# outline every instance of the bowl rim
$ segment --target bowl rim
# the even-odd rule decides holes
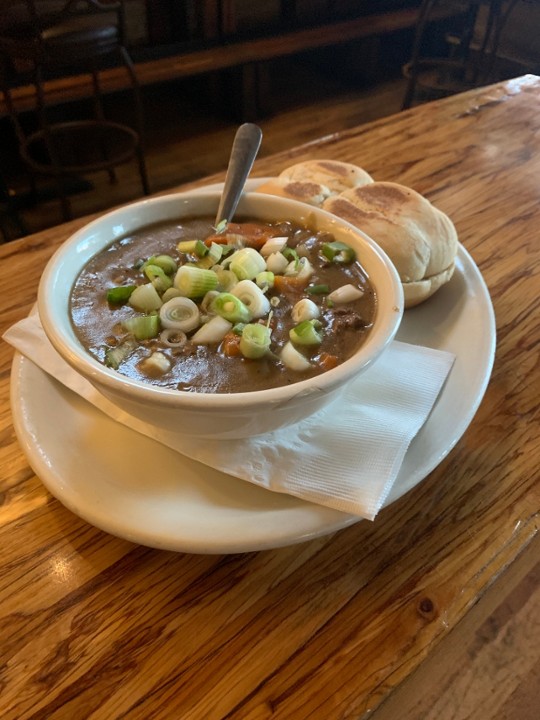
[[[108,368],[93,357],[76,338],[67,312],[65,318],[58,318],[47,298],[55,283],[60,265],[106,221],[111,222],[129,212],[143,210],[147,206],[158,206],[184,200],[189,202],[192,197],[202,201],[211,200],[217,206],[221,192],[196,189],[145,198],[111,210],[85,224],[66,239],[49,260],[40,279],[38,290],[38,311],[43,328],[51,344],[72,367],[92,382],[103,386],[112,393],[131,397],[132,401],[155,402],[174,407],[223,410],[261,405],[275,405],[307,395],[332,391],[372,364],[395,337],[403,316],[404,308],[403,288],[396,270],[388,256],[376,242],[359,228],[321,208],[311,206],[296,200],[253,192],[244,192],[236,214],[242,214],[242,205],[249,202],[264,203],[277,208],[291,208],[307,217],[314,214],[368,247],[372,257],[385,270],[393,296],[384,300],[394,309],[382,322],[380,332],[370,333],[357,352],[338,366],[319,375],[275,388],[227,393],[212,393],[180,390],[162,387],[136,380]],[[119,239],[120,235],[99,246],[91,257]],[[70,282],[70,293],[75,279],[89,259],[85,259]],[[71,333],[66,331],[61,319],[70,326]],[[148,226],[157,221],[150,219]]]

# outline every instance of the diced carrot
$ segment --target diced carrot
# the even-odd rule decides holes
[[[255,223],[242,223],[237,225],[238,229],[237,232],[246,237],[246,246],[256,249],[260,249],[272,235],[272,231],[266,226]]]
[[[218,244],[227,244],[228,240],[226,232],[221,234],[215,234],[208,237],[204,240],[205,246],[206,244],[209,248],[213,243]]]
[[[240,344],[241,336],[229,331],[224,337],[221,344],[221,349],[224,354],[229,357],[237,357],[241,355]]]
[[[210,246],[212,242],[219,244],[226,244],[228,241],[227,235],[239,235],[243,236],[247,247],[251,247],[259,250],[272,235],[272,231],[266,226],[255,223],[229,223],[225,232],[209,236],[204,241],[206,245]]]
[[[271,236],[270,234],[264,235],[252,235],[246,236],[246,246],[259,250],[266,242]]]
[[[309,278],[307,277],[276,275],[274,279],[274,288],[277,292],[287,294],[299,294],[305,289],[309,282]]]
[[[339,363],[338,357],[334,355],[330,354],[326,352],[322,352],[319,358],[319,366],[323,371],[327,371],[336,367]]]

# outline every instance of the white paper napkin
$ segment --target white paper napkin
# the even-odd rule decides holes
[[[160,430],[120,410],[62,360],[45,336],[38,315],[34,313],[8,330],[2,337],[36,365],[114,419],[202,463],[273,491],[285,493],[373,520],[390,492],[410,443],[426,420],[452,367],[454,356],[450,353],[394,341],[376,363],[348,386],[346,393],[317,414],[291,427],[246,440],[199,440]]]

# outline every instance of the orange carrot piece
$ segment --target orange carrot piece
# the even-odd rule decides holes
[[[204,240],[204,244],[210,247],[212,243],[219,244],[227,244],[228,241],[226,232],[221,234],[215,234],[208,237]]]
[[[229,357],[237,357],[241,355],[240,344],[241,336],[229,331],[224,337],[221,345],[221,349],[224,354]]]
[[[330,354],[326,352],[322,352],[319,358],[319,365],[323,371],[327,371],[332,369],[336,367],[339,363],[338,357],[334,355]]]
[[[276,275],[274,279],[274,289],[280,293],[288,293],[297,294],[302,292],[307,286],[309,282],[309,278],[300,278],[296,276],[290,276]]]
[[[255,223],[229,223],[225,232],[209,236],[204,241],[206,245],[210,246],[212,242],[219,244],[227,244],[227,235],[240,235],[244,237],[246,242],[246,246],[251,247],[259,250],[272,235],[272,231],[266,226]]]

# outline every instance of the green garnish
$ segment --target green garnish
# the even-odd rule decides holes
[[[172,275],[176,272],[177,268],[177,263],[171,256],[167,255],[160,255],[156,256],[152,256],[143,264],[143,268],[149,265],[159,266],[167,275]]]
[[[290,261],[298,261],[299,257],[298,252],[294,249],[289,247],[285,247],[281,252],[284,256],[284,257]]]
[[[122,304],[128,301],[132,293],[136,289],[137,285],[127,285],[125,286],[119,286],[109,289],[106,296],[109,303],[117,305]]]
[[[246,247],[239,250],[233,255],[229,266],[231,271],[233,271],[239,280],[247,279],[252,280],[261,272],[266,271],[266,263],[263,257],[253,248]]]
[[[173,281],[159,265],[149,264],[144,267],[144,273],[154,286],[158,293],[162,294],[173,285]]]
[[[228,224],[228,220],[227,219],[223,219],[214,227],[216,234],[220,234],[224,232],[226,229]]]
[[[177,250],[182,253],[190,254],[194,253],[198,242],[201,240],[184,240],[177,243]]]
[[[130,318],[122,322],[122,327],[138,340],[143,340],[153,338],[157,336],[160,330],[160,320],[158,315],[147,315],[143,316],[138,316]]]
[[[219,294],[213,301],[210,308],[216,313],[228,321],[234,323],[247,323],[251,318],[251,313],[249,309],[239,298],[232,294],[224,292]]]
[[[209,249],[204,242],[199,239],[198,238],[195,245],[194,252],[197,257],[201,258],[205,257],[208,253]]]
[[[208,269],[212,268],[219,263],[223,253],[223,246],[212,242],[209,248],[205,245],[206,252],[197,263],[197,267],[207,268]]]
[[[266,355],[270,347],[271,337],[271,331],[269,327],[256,323],[245,325],[242,334],[239,347],[244,357],[251,359],[257,359]]]
[[[316,285],[311,285],[306,288],[306,292],[313,295],[317,295],[328,294],[330,291],[329,286],[325,284],[320,284]]]
[[[106,348],[104,360],[106,366],[116,370],[120,365],[138,346],[138,343],[131,337],[126,339],[123,343],[115,347]]]
[[[137,286],[131,294],[129,300],[130,305],[136,309],[142,312],[148,313],[159,309],[163,303],[158,292],[152,283],[148,283]]]
[[[275,276],[273,272],[267,271],[263,271],[258,274],[255,279],[256,285],[265,292],[268,289],[274,287]]]
[[[319,332],[322,327],[321,322],[315,319],[303,321],[290,330],[289,333],[290,340],[295,344],[308,346],[311,345],[319,345],[322,341],[322,333]]]
[[[234,334],[239,335],[241,336],[245,327],[245,323],[238,323],[233,326],[232,331]]]
[[[210,270],[193,266],[183,265],[178,271],[175,278],[175,286],[181,291],[182,295],[191,298],[203,297],[209,291],[215,289],[218,283],[218,279],[216,273]]]
[[[221,259],[222,258],[224,258],[231,253],[235,251],[235,247],[232,245],[227,244],[223,244],[218,247],[221,247],[222,251]]]
[[[353,262],[356,258],[356,254],[353,248],[342,242],[338,241],[335,241],[323,244],[321,251],[325,258],[332,262],[345,263]]]
[[[219,262],[223,254],[224,249],[223,245],[212,242],[209,249],[208,256],[213,260],[215,264]]]

